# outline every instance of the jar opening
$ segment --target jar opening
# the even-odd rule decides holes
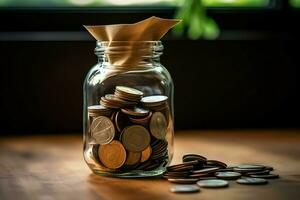
[[[111,55],[115,56],[120,55],[127,55],[147,57],[158,57],[162,54],[163,48],[161,41],[97,41],[96,43],[95,54],[98,56]]]
[[[147,66],[147,67],[151,66],[155,62],[159,62],[159,58],[163,51],[163,46],[161,41],[97,41],[95,50],[95,54],[98,56],[99,62],[104,63],[108,63],[110,66],[122,68],[124,69],[129,68],[143,67]]]

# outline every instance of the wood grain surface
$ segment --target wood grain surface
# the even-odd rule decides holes
[[[207,200],[226,199],[230,200],[237,199],[241,200],[268,199],[277,200],[282,199],[299,199],[300,195],[300,131],[288,130],[277,131],[267,130],[252,130],[250,131],[185,131],[176,133],[173,164],[180,162],[183,154],[190,153],[197,153],[212,159],[220,160],[232,165],[243,163],[256,163],[270,165],[275,168],[274,173],[280,174],[280,179],[270,180],[268,185],[254,186],[239,185],[230,180],[230,187],[222,189],[201,189],[201,193],[191,194],[176,194],[169,192],[170,183],[162,179],[157,178],[137,179],[123,179],[103,177],[92,174],[82,158],[82,137],[78,135],[67,135],[12,137],[0,138],[0,200],[31,199],[53,200],[68,199],[84,199],[88,200],[99,199],[107,200],[112,199],[124,199],[133,200],[137,199],[150,200],[203,199]]]

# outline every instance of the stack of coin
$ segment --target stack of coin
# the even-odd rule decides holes
[[[135,102],[139,102],[142,96],[143,96],[143,92],[140,91],[136,89],[128,87],[122,86],[117,86],[115,90],[115,96],[121,99],[123,99],[127,101]]]
[[[88,109],[89,117],[107,116],[111,116],[112,112],[113,111],[101,105],[92,105],[94,106],[89,106]]]
[[[166,139],[168,122],[169,117],[166,114],[169,107],[167,101],[168,97],[163,95],[147,96],[145,98],[143,92],[133,88],[122,86],[116,86],[114,94],[107,94],[101,97],[100,101],[100,105],[95,105],[88,107],[88,113],[90,117],[90,136],[93,142],[92,154],[96,162],[105,170],[110,170],[123,172],[127,172],[131,170],[152,170],[157,168],[166,166],[169,160],[168,155],[168,143]]]
[[[159,110],[164,110],[167,106],[167,99],[169,99],[165,96],[161,95],[154,95],[152,96],[143,97],[141,100],[141,101],[144,106],[153,109],[151,110],[161,111]]]
[[[272,167],[268,166],[253,164],[243,164],[233,167],[228,167],[226,163],[220,161],[214,160],[209,160],[203,156],[195,154],[187,154],[182,157],[183,163],[170,166],[167,167],[167,171],[162,176],[172,183],[183,184],[188,184],[197,183],[199,187],[208,187],[212,188],[223,187],[228,187],[228,180],[236,180],[237,183],[242,184],[246,184],[250,185],[257,184],[255,185],[268,183],[267,179],[272,179],[280,177],[275,174],[270,173],[273,169]]]

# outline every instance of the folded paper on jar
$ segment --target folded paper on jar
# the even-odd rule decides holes
[[[107,47],[104,52],[107,57],[110,64],[123,68],[136,67],[140,62],[146,56],[151,54],[153,50],[151,47],[152,43],[144,41],[157,41],[161,39],[170,29],[180,22],[180,20],[174,19],[166,19],[155,17],[153,16],[137,23],[129,24],[100,25],[88,25],[84,26],[94,38],[98,41],[104,41],[108,42]]]

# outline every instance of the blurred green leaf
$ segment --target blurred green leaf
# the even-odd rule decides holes
[[[180,19],[183,21],[175,27],[174,31],[176,35],[183,35],[186,29],[188,38],[194,40],[202,38],[209,39],[214,39],[218,37],[220,31],[219,30],[218,26],[215,21],[208,16],[206,15],[206,11],[204,6],[202,2],[202,0],[186,0],[181,7],[179,7],[176,13],[175,18]]]
[[[219,35],[219,30],[218,26],[214,20],[210,18],[208,18],[207,20],[206,18],[206,23],[204,27],[204,38],[211,40],[216,39]]]

